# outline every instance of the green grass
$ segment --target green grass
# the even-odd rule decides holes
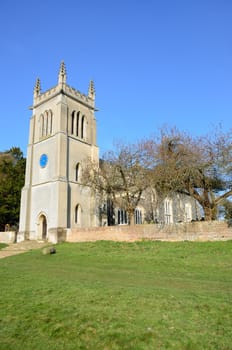
[[[8,244],[0,243],[0,244],[0,250],[8,246],[6,245]]]
[[[41,251],[34,251],[0,260],[0,349],[9,350],[35,350],[39,349],[60,350],[78,349],[105,350],[114,350],[131,349],[135,350],[178,349],[192,350],[207,349],[232,349],[232,241],[207,243],[191,242],[172,243],[168,242],[145,242],[127,243],[103,242],[74,244],[68,243],[57,245],[57,255],[42,255]]]

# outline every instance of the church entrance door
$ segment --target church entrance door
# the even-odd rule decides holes
[[[39,219],[39,232],[40,230],[39,234],[40,232],[39,236],[44,240],[48,239],[47,238],[47,220],[45,216],[43,215],[41,215]]]

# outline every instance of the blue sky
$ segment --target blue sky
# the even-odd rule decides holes
[[[201,135],[211,131],[219,123],[224,130],[231,129],[232,103],[232,0],[119,0],[115,1],[97,0],[80,1],[76,0],[36,0],[3,0],[0,4],[0,29],[1,35],[0,68],[0,97],[1,107],[0,152],[18,145],[26,153],[31,112],[28,107],[32,105],[33,88],[37,77],[41,79],[42,92],[56,85],[60,62],[64,59],[67,70],[67,84],[87,94],[89,80],[94,79],[96,90],[96,104],[99,110],[96,114],[98,130],[98,144],[102,153],[113,148],[113,143],[119,140],[132,143],[144,137],[149,137],[164,125],[173,126],[194,135]]]

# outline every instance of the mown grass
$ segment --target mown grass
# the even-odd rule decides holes
[[[0,244],[0,250],[8,246],[6,245],[8,244],[0,243]]]
[[[0,350],[32,349],[67,350],[71,349],[114,350],[131,349],[135,350],[150,349],[232,349],[232,242],[213,242],[209,243],[191,242],[172,243],[168,242],[146,242],[126,243],[103,242],[74,244],[68,243],[57,245],[57,255],[42,255],[41,251],[34,251],[0,260]]]

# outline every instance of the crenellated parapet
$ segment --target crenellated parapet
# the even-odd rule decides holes
[[[40,80],[37,79],[34,89],[34,95],[33,106],[34,108],[43,103],[47,101],[61,93],[81,103],[86,105],[92,109],[95,109],[95,90],[93,81],[91,79],[89,86],[87,95],[82,93],[78,90],[66,84],[67,75],[66,74],[66,70],[64,62],[61,62],[58,78],[58,84],[55,86],[44,92],[41,92]]]

